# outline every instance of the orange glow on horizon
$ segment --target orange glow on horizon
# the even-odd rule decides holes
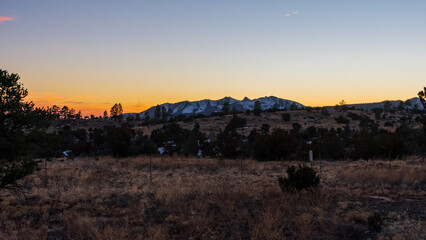
[[[115,102],[112,102],[108,99],[101,99],[98,97],[90,95],[83,95],[67,97],[62,97],[54,92],[46,92],[42,93],[38,92],[30,92],[26,100],[29,101],[33,101],[37,107],[52,107],[54,104],[60,107],[67,106],[81,112],[83,116],[89,116],[93,114],[95,116],[102,116],[105,110],[109,113],[111,108]],[[385,101],[386,100],[405,100],[412,97],[402,98],[383,98],[379,96],[372,96],[368,97],[362,96],[352,96],[349,98],[334,96],[329,96],[325,97],[320,95],[307,97],[307,96],[300,97],[294,96],[289,96],[285,97],[276,95],[276,97],[298,102],[306,106],[318,107],[325,106],[334,106],[344,99],[347,104],[369,103]],[[183,101],[198,101],[204,99],[218,100],[224,97],[215,98],[211,96],[208,97],[194,96],[190,98],[186,98],[182,96],[169,96],[170,101],[165,100],[168,98],[159,96],[155,97],[144,97],[149,99],[149,102],[147,101],[142,104],[135,104],[136,100],[131,99],[131,95],[124,101],[116,101],[122,104],[124,113],[138,113],[158,104],[162,104],[167,102],[171,103],[175,103]],[[238,100],[242,100],[245,96],[241,95],[242,96],[230,96]],[[261,97],[261,96],[252,97],[248,96],[251,99],[255,99]]]
[[[42,93],[38,92],[29,92],[26,101],[32,101],[36,107],[52,107],[54,104],[60,107],[67,106],[76,110],[76,112],[81,111],[83,116],[89,116],[93,114],[95,116],[102,116],[105,110],[109,113],[110,110],[114,103],[110,102],[99,102],[95,96],[87,95],[83,96],[61,97],[57,93],[53,92],[46,92]],[[141,112],[145,110],[151,106],[147,106],[139,104],[130,104],[122,103],[123,107],[123,112],[128,113]]]

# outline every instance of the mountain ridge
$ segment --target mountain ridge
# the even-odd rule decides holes
[[[205,99],[196,101],[189,101],[187,100],[175,103],[165,103],[153,106],[146,110],[139,113],[141,117],[148,115],[151,118],[153,118],[155,114],[155,108],[158,106],[163,107],[164,105],[166,111],[173,117],[181,115],[188,116],[200,114],[207,116],[211,115],[216,112],[221,112],[223,105],[227,100],[230,106],[230,110],[234,109],[239,112],[241,112],[249,110],[253,110],[254,105],[256,101],[260,101],[262,110],[273,108],[275,105],[279,110],[290,109],[292,105],[297,108],[301,108],[306,107],[300,103],[291,100],[283,99],[273,96],[267,96],[254,99],[249,99],[248,97],[244,97],[241,101],[228,96],[220,99],[216,100]],[[127,113],[130,115],[134,115],[137,113]]]
[[[384,108],[386,103],[389,102],[391,108],[397,107],[401,103],[406,104],[404,103],[410,102],[409,104],[411,105],[405,107],[412,109],[416,107],[421,110],[423,109],[423,105],[421,103],[419,98],[418,97],[414,97],[404,101],[402,100],[385,100],[380,102],[366,103],[346,104],[346,106],[350,107],[354,107],[358,109],[370,110],[376,108]]]
[[[221,112],[224,102],[228,101],[230,105],[230,110],[234,109],[239,112],[243,112],[249,110],[253,110],[254,104],[256,101],[260,101],[262,110],[272,109],[276,103],[277,110],[289,110],[294,102],[296,108],[309,107],[292,100],[284,99],[273,96],[268,96],[252,99],[245,97],[241,100],[239,100],[228,96],[217,100],[205,99],[194,101],[187,101],[189,100],[173,103],[165,103],[153,106],[146,110],[139,113],[141,117],[150,116],[148,117],[153,118],[155,114],[155,109],[157,106],[164,107],[167,113],[168,111],[171,117],[175,117],[181,115],[188,116],[200,114],[207,116],[211,115],[216,112]],[[411,102],[409,108],[414,108],[417,106],[421,111],[423,107],[418,97],[414,97],[405,101],[401,100],[387,100],[379,102],[365,103],[345,104],[349,107],[354,107],[358,109],[370,110],[376,108],[384,108],[386,103],[389,102],[391,107],[397,107],[401,103]],[[126,113],[125,116],[133,116],[138,113]],[[335,107],[333,106],[323,106],[326,107]]]

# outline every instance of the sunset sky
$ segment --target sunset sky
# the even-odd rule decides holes
[[[329,0],[284,1],[252,0],[172,0],[168,1],[64,0],[0,0],[0,68],[20,75],[22,83],[30,92],[28,99],[40,106],[53,105],[65,105],[82,110],[84,114],[100,114],[105,110],[109,110],[114,103],[122,103],[125,112],[140,112],[153,105],[186,100],[218,99],[228,96],[239,99],[272,96],[293,100],[309,106],[335,105],[343,99],[348,103],[356,103],[413,98],[426,84],[426,0],[359,0],[355,1]]]

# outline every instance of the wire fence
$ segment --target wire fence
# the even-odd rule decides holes
[[[138,164],[137,169],[143,176],[148,178],[151,185],[155,179],[160,177],[175,178],[174,172],[182,169],[186,169],[179,172],[179,179],[189,180],[189,182],[193,180],[194,174],[198,174],[203,171],[209,174],[219,174],[221,169],[229,168],[230,169],[234,168],[233,175],[235,177],[243,178],[254,174],[259,175],[258,171],[254,172],[251,167],[252,161],[248,165],[246,160],[229,160],[234,164],[224,164],[221,160],[210,160],[209,164],[205,165],[201,162],[191,162],[189,163],[181,160],[174,163],[170,161],[172,159],[154,158],[150,158],[149,162],[145,162]],[[38,174],[43,181],[43,185],[47,187],[49,179],[48,170],[79,170],[77,171],[93,170],[97,173],[107,172],[111,172],[111,170],[93,161],[94,164],[87,163],[83,166],[76,163],[73,158],[59,160],[64,165],[57,165],[57,162],[52,163],[58,166],[50,167],[52,162],[44,160],[41,167],[41,170]],[[319,175],[321,176],[324,167],[321,161],[305,161],[306,163],[310,163],[311,167],[318,171]],[[279,169],[274,169],[275,173],[280,174],[284,174],[287,166],[291,165],[291,162],[280,161],[277,165],[282,167]],[[171,170],[173,172],[165,175],[167,170]],[[212,165],[212,161],[216,161],[216,163]],[[203,161],[203,159],[199,159],[199,161]],[[163,167],[166,163],[167,167]]]

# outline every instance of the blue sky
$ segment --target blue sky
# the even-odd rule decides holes
[[[14,21],[0,21],[0,68],[20,74],[22,81],[30,92],[30,97],[40,104],[68,104],[89,112],[100,112],[117,102],[121,102],[127,111],[138,111],[159,103],[208,98],[217,99],[225,96],[254,98],[269,95],[295,100],[307,105],[333,105],[344,99],[349,103],[379,101],[387,99],[405,99],[413,97],[425,85],[426,69],[426,1],[246,1],[101,1],[77,0],[73,1],[45,0],[34,1],[2,0],[0,4],[0,17],[11,17]]]

